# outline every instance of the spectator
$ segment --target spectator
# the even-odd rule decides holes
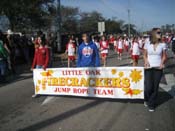
[[[94,42],[96,45],[99,52],[100,49],[100,45],[99,40],[97,36],[95,36],[94,38]]]
[[[4,46],[1,35],[0,38],[0,84],[2,81],[2,83],[6,82],[5,75],[7,67],[7,59],[9,54],[8,53]]]
[[[172,40],[171,44],[172,42],[172,51],[175,59],[175,35],[173,36],[171,42]]]
[[[29,53],[29,49],[28,38],[27,39],[26,35],[24,31],[23,34],[21,37],[21,43],[22,49],[24,56],[25,61],[27,64],[30,63]]]
[[[15,65],[15,49],[14,36],[12,35],[12,31],[11,33],[8,29],[7,34],[5,41],[6,47],[7,47],[9,51],[10,57],[8,61],[10,71],[14,74],[16,74]]]

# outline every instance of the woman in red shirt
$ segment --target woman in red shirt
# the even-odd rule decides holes
[[[35,49],[35,52],[32,66],[32,70],[35,68],[43,68],[44,70],[48,67],[49,59],[49,51],[47,47],[45,45],[47,44],[45,43],[46,41],[44,37],[41,39],[41,37],[38,37],[38,42],[39,46]]]
[[[38,69],[42,69],[42,67],[45,71],[47,67],[48,67],[49,59],[49,50],[47,46],[44,45],[46,45],[46,41],[44,37],[40,38],[42,37],[38,37],[38,46],[39,47],[35,48],[35,52],[32,66],[31,70],[35,69],[34,68]],[[34,98],[38,95],[37,94],[35,94],[31,96]]]

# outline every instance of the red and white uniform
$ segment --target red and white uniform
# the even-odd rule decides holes
[[[126,51],[128,52],[129,46],[129,41],[125,39],[124,42],[124,46]]]
[[[114,44],[114,41],[115,39],[112,35],[109,39],[109,44]]]
[[[108,41],[100,41],[100,43],[101,53],[102,57],[106,57],[108,53],[109,44]]]
[[[131,56],[132,54],[132,59],[137,60],[139,59],[140,51],[139,47],[139,43],[135,42],[133,42],[132,45],[131,49],[132,47],[132,53]]]
[[[123,40],[119,40],[118,43],[118,52],[121,53],[123,52]]]
[[[76,47],[74,43],[69,43],[66,45],[66,49],[68,53],[68,59],[73,60],[75,60],[75,55]]]
[[[114,40],[114,48],[116,52],[118,48],[118,44],[117,40]]]

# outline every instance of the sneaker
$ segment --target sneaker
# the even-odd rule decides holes
[[[149,112],[154,112],[156,110],[153,108],[149,108]]]
[[[148,107],[148,104],[145,100],[144,105],[146,107]]]
[[[37,94],[33,94],[32,97],[32,98],[36,98],[37,96]]]

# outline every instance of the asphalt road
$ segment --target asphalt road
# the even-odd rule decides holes
[[[4,85],[0,84],[0,131],[33,131],[37,130],[42,131],[106,131],[175,131],[175,105],[174,92],[171,90],[174,89],[174,83],[166,83],[170,78],[174,79],[174,75],[175,71],[174,65],[175,61],[172,57],[171,52],[169,52],[169,57],[164,73],[167,76],[173,76],[171,77],[163,77],[161,84],[165,85],[159,90],[158,102],[158,106],[155,112],[149,112],[147,108],[143,104],[143,100],[128,100],[114,99],[92,98],[77,97],[59,96],[40,96],[36,98],[31,97],[34,91],[32,78],[32,74],[29,70],[29,66],[24,68],[25,67],[17,67],[20,72],[12,81]],[[108,57],[108,66],[131,66],[129,56],[125,53],[122,60],[118,60],[115,53],[112,51]],[[60,64],[58,59],[55,64],[60,66],[66,65],[66,61],[62,60]],[[142,66],[144,61],[140,60],[138,65]]]

